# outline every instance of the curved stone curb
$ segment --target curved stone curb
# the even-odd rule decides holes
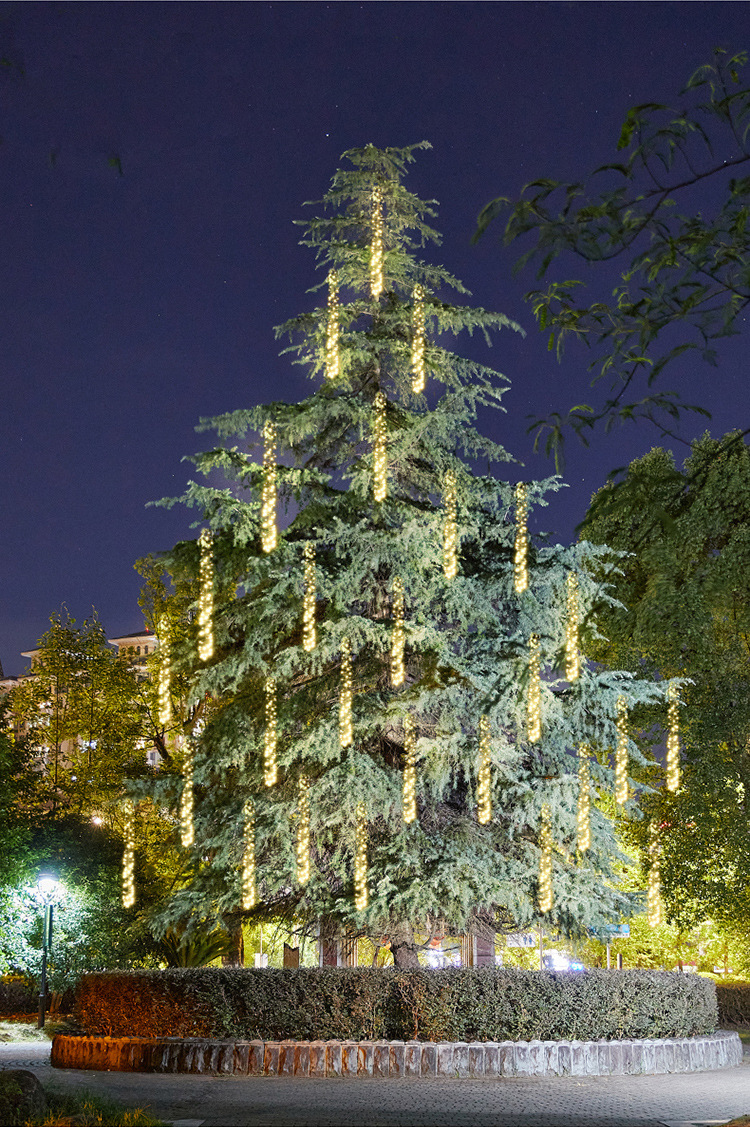
[[[57,1034],[52,1041],[51,1062],[53,1067],[144,1072],[322,1077],[365,1076],[380,1078],[421,1077],[495,1078],[513,1076],[577,1076],[674,1073],[712,1070],[737,1066],[742,1062],[742,1045],[737,1032],[718,1031],[714,1034],[688,1038],[583,1042],[579,1041],[481,1042],[470,1043],[401,1041],[358,1042],[352,1041],[243,1041],[167,1038],[113,1038]]]

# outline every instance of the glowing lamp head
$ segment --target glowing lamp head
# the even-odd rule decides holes
[[[58,879],[50,874],[40,874],[37,880],[37,887],[41,895],[46,899],[50,899],[54,897],[60,886]]]

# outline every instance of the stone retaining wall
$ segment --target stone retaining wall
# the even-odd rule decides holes
[[[736,1032],[720,1031],[711,1035],[678,1039],[602,1041],[453,1042],[250,1041],[162,1038],[155,1039],[94,1037],[59,1034],[53,1038],[51,1058],[53,1067],[144,1072],[322,1077],[361,1076],[388,1078],[413,1077],[474,1077],[653,1074],[700,1071],[734,1067],[742,1062],[742,1044]]]

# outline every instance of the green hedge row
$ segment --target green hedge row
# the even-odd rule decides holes
[[[719,1019],[719,1025],[750,1025],[750,982],[736,982],[728,984],[717,983],[717,996]]]
[[[86,1033],[116,1036],[210,1036],[243,1039],[285,1039],[417,1040],[430,1041],[599,1039],[682,1036],[713,1032],[717,1021],[716,989],[713,981],[683,974],[639,970],[554,973],[495,968],[398,971],[394,969],[356,968],[298,969],[175,968],[164,971],[107,972],[84,975],[78,990],[76,1016]]]
[[[0,1015],[9,1015],[19,1013],[30,1013],[36,1010],[38,1002],[38,988],[33,981],[14,977],[0,978]]]

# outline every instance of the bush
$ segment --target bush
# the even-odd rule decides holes
[[[642,970],[555,973],[493,968],[401,971],[394,969],[354,968],[281,970],[269,969],[199,968],[86,974],[77,994],[77,1017],[86,1033],[119,1036],[208,1036],[243,1039],[316,1039],[459,1041],[647,1038],[695,1035],[714,1031],[717,1019],[716,988],[712,982],[697,976]]]
[[[10,1015],[20,1013],[31,1013],[36,1010],[38,1000],[35,983],[31,979],[15,976],[10,976],[0,979],[0,1015]]]
[[[732,983],[717,983],[716,989],[717,993],[718,1012],[720,1025],[745,1025],[750,1026],[750,982],[734,982]]]

